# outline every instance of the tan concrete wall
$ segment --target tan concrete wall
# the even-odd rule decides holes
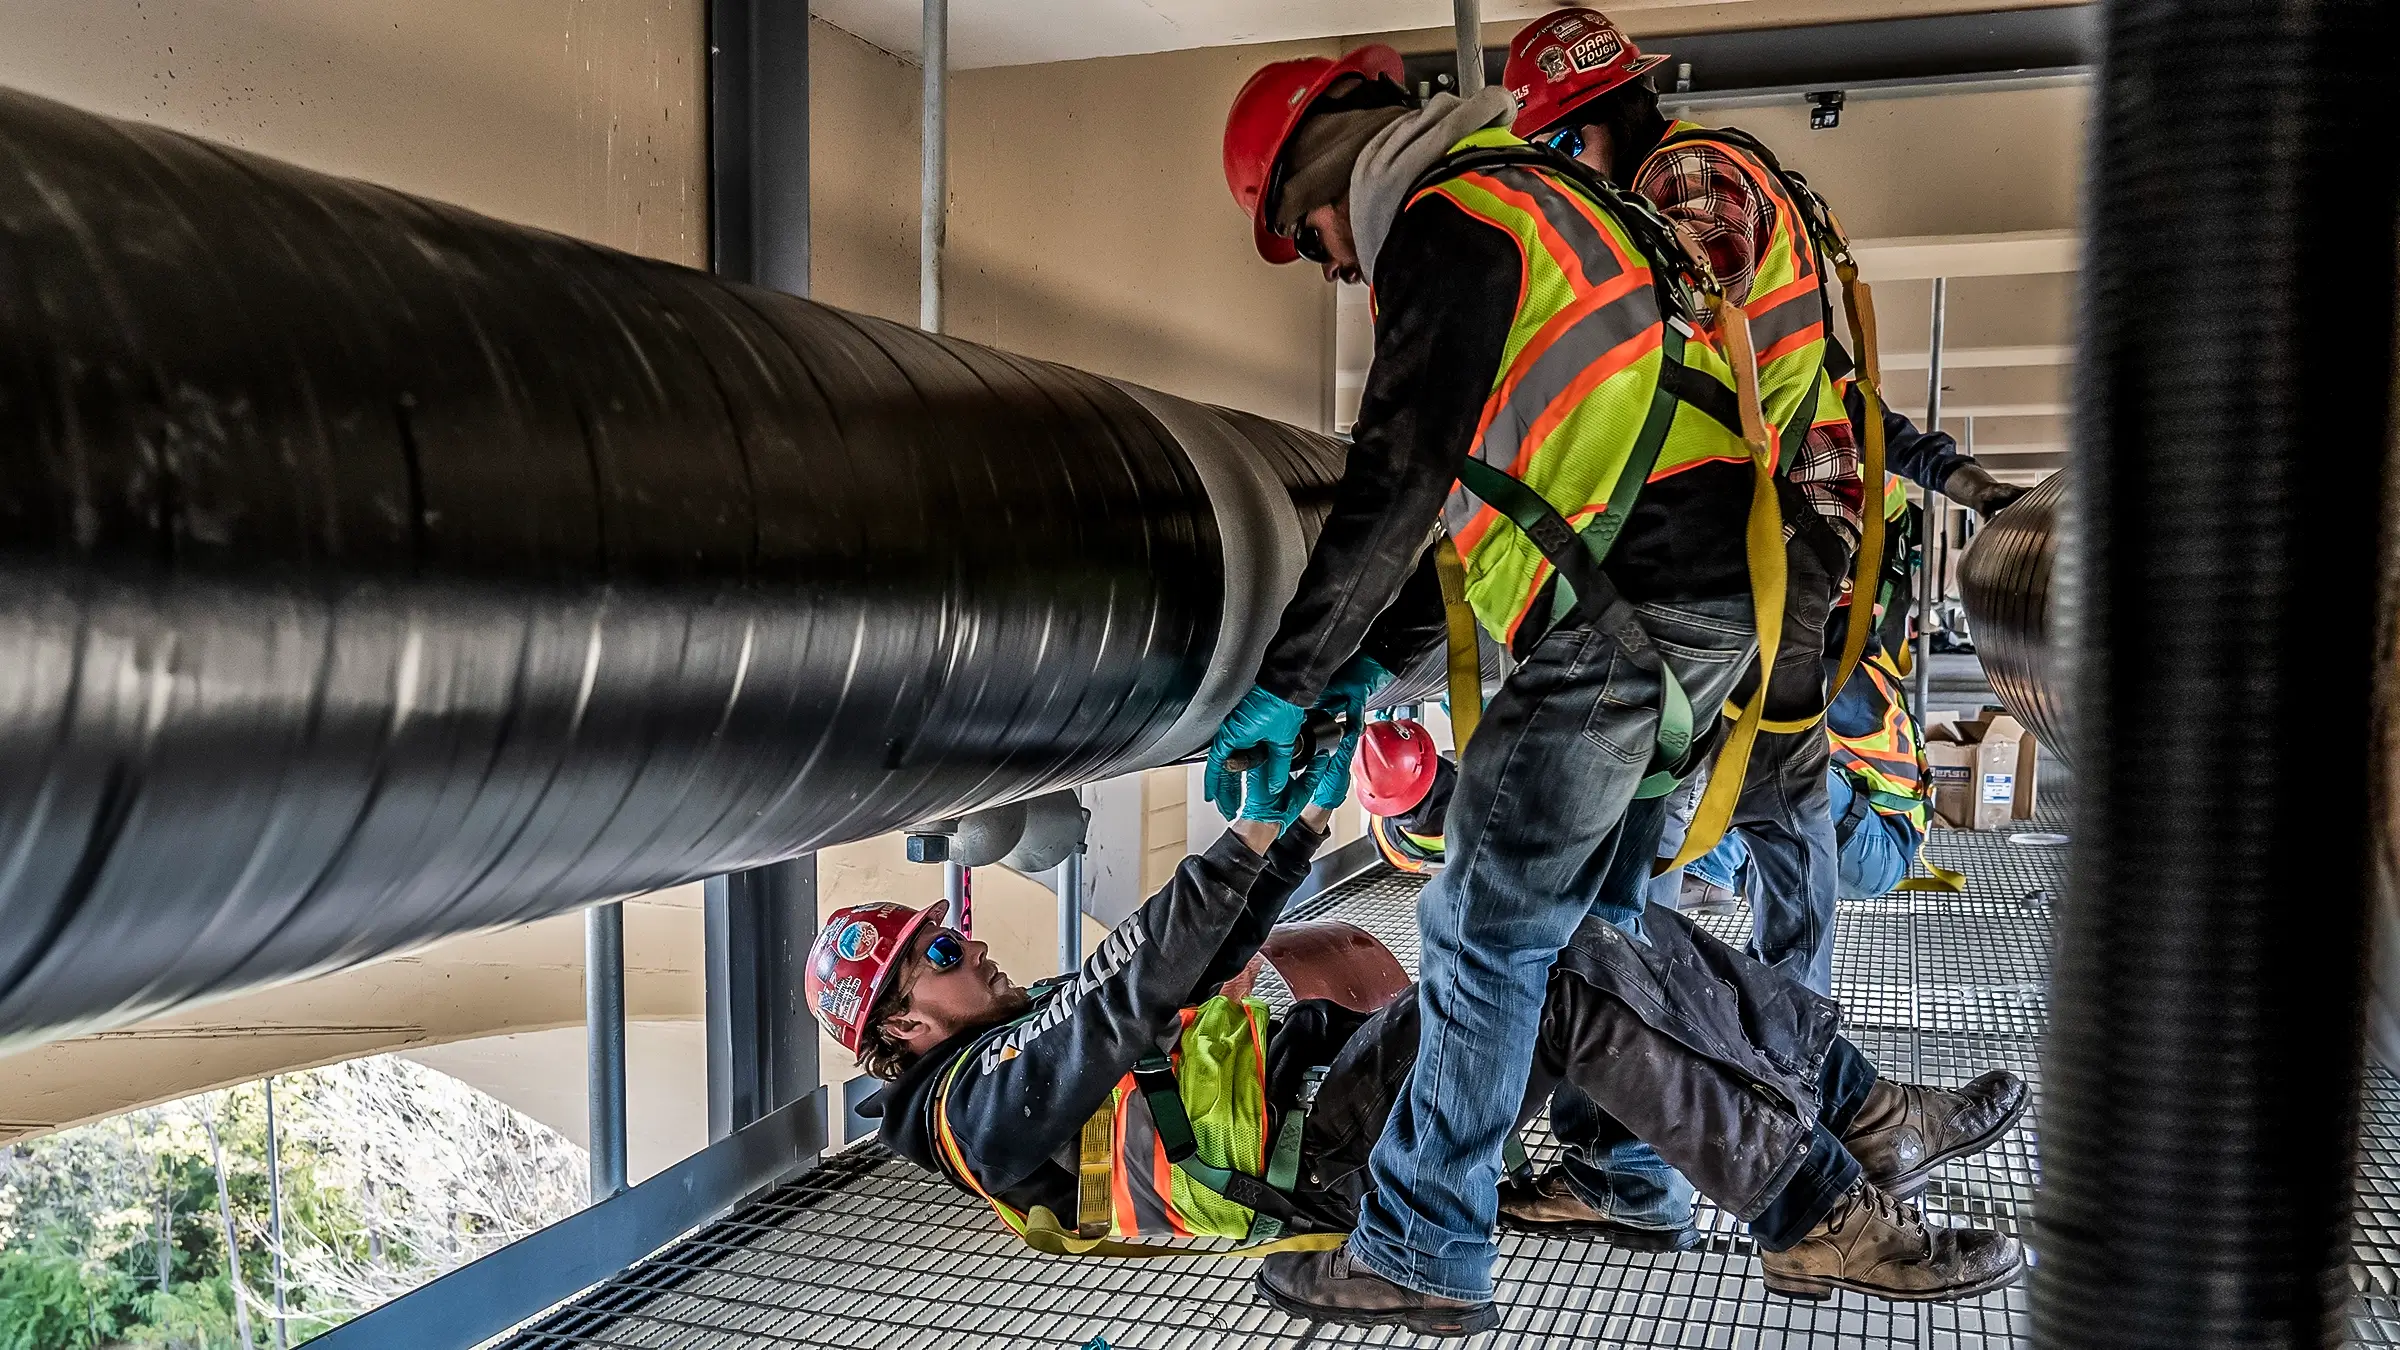
[[[1332,43],[1276,44],[962,72],[953,77],[950,224],[946,270],[952,331],[972,339],[1312,427],[1325,426],[1331,334],[1330,287],[1308,266],[1269,267],[1259,259],[1222,179],[1220,134],[1225,110],[1243,81],[1265,62],[1335,49]]]
[[[329,172],[358,177],[510,219],[697,266],[707,259],[701,28],[705,0],[227,0],[0,0],[0,83],[104,113],[156,122]]]
[[[920,69],[821,20],[811,26],[811,286],[814,299],[910,325],[918,318],[919,136]]]

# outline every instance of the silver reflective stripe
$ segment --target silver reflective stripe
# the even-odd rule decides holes
[[[1555,184],[1541,174],[1528,169],[1509,168],[1490,175],[1532,198],[1540,213],[1580,261],[1587,281],[1595,287],[1619,276],[1625,269],[1599,230]]]
[[[1814,288],[1797,294],[1765,310],[1749,315],[1755,351],[1764,354],[1779,342],[1823,320],[1824,312],[1820,291]]]
[[[1513,472],[1524,438],[1534,423],[1588,368],[1618,346],[1658,326],[1661,319],[1653,290],[1639,286],[1576,321],[1545,350],[1508,395],[1507,402],[1495,413],[1475,451],[1478,457],[1501,470]]]

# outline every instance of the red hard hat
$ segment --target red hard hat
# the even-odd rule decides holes
[[[1520,108],[1511,130],[1522,138],[1550,129],[1575,107],[1629,82],[1664,60],[1665,55],[1646,56],[1607,16],[1586,7],[1560,10],[1521,30],[1511,44],[1503,81]]]
[[[1370,721],[1361,739],[1356,759],[1360,805],[1372,815],[1387,817],[1403,813],[1422,802],[1436,780],[1438,756],[1429,731],[1418,721],[1403,719]]]
[[[929,922],[937,924],[947,915],[947,901],[939,901],[921,910],[885,901],[846,907],[833,914],[816,939],[803,974],[804,993],[808,1006],[842,1045],[856,1054],[863,1026],[917,929]]]
[[[1257,251],[1271,264],[1294,262],[1299,255],[1293,242],[1276,234],[1267,213],[1275,168],[1285,143],[1315,99],[1344,74],[1353,74],[1405,84],[1401,57],[1392,47],[1372,43],[1337,59],[1310,57],[1273,63],[1258,70],[1238,93],[1229,112],[1224,135],[1223,155],[1226,180],[1238,205],[1251,217]]]

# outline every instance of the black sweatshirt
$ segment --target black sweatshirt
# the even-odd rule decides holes
[[[1276,923],[1326,836],[1296,821],[1261,858],[1228,831],[1204,853],[1186,858],[1167,885],[1113,931],[1076,974],[1038,991],[1032,1013],[1010,1026],[964,1032],[926,1054],[862,1109],[881,1116],[880,1141],[916,1164],[949,1177],[934,1139],[933,1103],[942,1078],[965,1055],[949,1101],[948,1121],[977,1183],[1022,1211],[1040,1203],[1065,1216],[1074,1212],[1080,1130],[1134,1064],[1178,1039],[1181,1009],[1202,1002],[1245,967]]]
[[[1469,215],[1439,195],[1421,195],[1396,221],[1376,263],[1376,342],[1352,444],[1330,514],[1256,679],[1268,692],[1302,706],[1313,705],[1334,673],[1355,652],[1362,650],[1397,671],[1442,635],[1439,595],[1425,547],[1490,396],[1516,309],[1524,265],[1514,235]],[[1636,603],[1714,598],[1747,592],[1744,534],[1751,469],[1740,463],[1702,464],[1646,486],[1604,568],[1626,598]]]

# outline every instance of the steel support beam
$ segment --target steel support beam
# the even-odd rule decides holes
[[[624,941],[622,903],[596,905],[585,912],[585,987],[587,1047],[587,1113],[591,1200],[596,1203],[624,1191],[627,1183],[627,1105]]]
[[[771,0],[710,0],[708,12],[710,187],[713,271],[803,297],[809,293],[810,262],[809,177],[809,39],[807,6]]]
[[[1930,576],[1916,588],[1918,623],[1915,682],[1915,713],[1921,720],[1927,715],[1931,683],[1931,635],[1938,603],[1936,577]],[[1928,408],[1924,427],[1931,429],[1941,426],[1941,389],[1946,302],[1946,278],[1934,278],[1933,282],[1928,371]],[[1923,566],[1929,569],[1936,564],[1935,545],[1939,514],[1938,493],[1927,492],[1921,522]]]
[[[943,332],[944,314],[942,262],[946,236],[947,160],[946,113],[948,30],[948,0],[923,0],[921,128],[920,309],[920,328],[930,332]]]
[[[817,859],[813,855],[706,881],[704,919],[709,1133],[712,1140],[722,1139],[818,1090],[818,1027],[803,1001],[802,977],[817,925]]]
[[[1482,44],[1482,0],[1453,0],[1458,95],[1462,98],[1472,98],[1485,87],[1484,51]]]

